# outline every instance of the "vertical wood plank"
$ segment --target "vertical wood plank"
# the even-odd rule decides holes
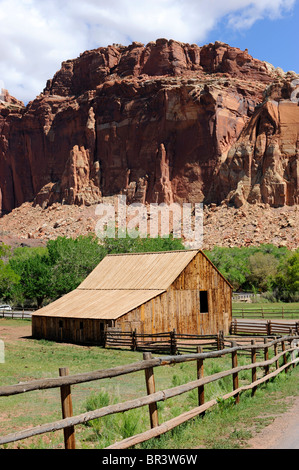
[[[233,390],[237,390],[239,387],[239,382],[238,373],[236,372],[237,373],[233,373]],[[232,368],[237,368],[238,366],[238,364],[237,351],[233,351],[235,352],[232,352]],[[237,405],[238,404],[240,399],[239,395],[238,393],[235,397],[235,401]],[[237,346],[237,343],[233,341],[232,346],[233,348]]]
[[[63,419],[68,418],[73,416],[73,412],[71,392],[71,387],[67,385],[60,387],[61,395],[62,413]],[[64,429],[64,435],[65,449],[76,449],[75,438],[75,431],[74,426]],[[60,368],[59,373],[60,377],[64,377],[69,375],[69,370],[66,368]]]
[[[278,352],[278,344],[276,344],[278,343],[274,344],[274,356],[277,356]],[[275,366],[277,370],[279,367],[279,361],[278,358],[275,362]],[[275,339],[277,339],[276,337]]]
[[[197,379],[200,379],[204,377],[204,363],[203,359],[198,359],[197,362]],[[205,402],[205,398],[204,385],[198,387],[198,400],[199,406],[203,405]],[[197,353],[202,353],[202,349],[201,347],[197,347]]]
[[[267,361],[269,360],[269,349],[268,347],[264,347],[264,360]],[[265,375],[268,375],[269,373],[269,365],[266,365],[265,368]],[[264,338],[264,344],[267,344],[267,338]]]
[[[155,393],[155,383],[153,367],[148,369],[145,369],[145,375],[147,391],[148,395]],[[159,426],[158,418],[158,414],[157,403],[153,403],[149,405],[149,410],[151,427],[152,429],[158,426]],[[152,359],[152,355],[150,352],[147,352],[143,353],[143,360],[148,360]]]
[[[170,334],[170,343],[171,355],[176,355],[177,353],[177,348],[176,333],[176,329],[173,329],[172,333],[171,331]]]
[[[251,352],[251,360],[252,364],[256,363],[256,349],[252,349]],[[257,379],[257,370],[256,368],[252,368],[252,382],[255,382]],[[252,396],[254,396],[257,389],[257,387],[253,387],[252,392]],[[256,344],[255,340],[252,340],[251,343],[252,347],[253,346]]]
[[[283,356],[283,364],[286,365],[287,363],[287,359],[286,352]],[[285,352],[286,350],[286,346],[284,341],[282,341],[282,351]],[[287,373],[288,369],[287,367],[285,370],[285,373]]]

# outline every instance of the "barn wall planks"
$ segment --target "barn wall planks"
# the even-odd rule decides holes
[[[104,321],[91,319],[82,319],[84,320],[68,318],[44,317],[33,316],[32,319],[32,336],[36,339],[41,339],[45,338],[51,341],[66,342],[80,344],[104,344],[104,333],[106,325],[112,326],[112,322],[105,323]]]
[[[200,252],[188,265],[166,292],[145,303],[140,307],[130,312],[116,321],[116,325],[124,331],[130,330],[133,323],[138,333],[155,333],[166,332],[176,329],[177,333],[196,334],[214,334],[221,330],[228,334],[232,316],[232,289],[226,281],[204,255]],[[208,299],[209,309],[208,313],[200,313],[199,291],[208,291]]]

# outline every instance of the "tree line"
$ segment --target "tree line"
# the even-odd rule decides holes
[[[99,243],[98,238],[93,235],[72,238],[60,237],[55,240],[50,240],[45,247],[32,248],[28,247],[20,247],[13,250],[4,244],[0,245],[0,298],[4,301],[20,307],[33,306],[39,308],[73,290],[83,281],[107,254],[138,252],[153,252],[158,251],[181,250],[185,248],[181,240],[170,237],[144,238],[138,237],[132,238],[126,234],[122,237],[106,238]],[[284,247],[279,248],[269,244],[256,247],[226,248],[216,246],[213,250],[204,252],[213,263],[232,285],[235,291],[243,291],[260,293],[271,301],[299,301],[299,249],[293,252]]]
[[[22,307],[28,305],[40,308],[45,304],[55,300],[78,287],[82,282],[94,269],[107,254],[138,252],[150,252],[176,250],[185,249],[180,239],[168,238],[144,238],[140,237],[132,238],[125,234],[125,236],[113,239],[107,238],[100,243],[98,238],[94,235],[82,236],[75,238],[60,237],[55,240],[48,240],[46,247],[33,248],[27,247],[19,247],[13,250],[4,244],[0,245],[0,299]]]
[[[299,301],[299,248],[295,251],[288,250],[286,247],[277,247],[271,244],[266,244],[258,246],[242,247],[238,248],[216,247],[211,251],[205,253],[219,270],[229,281],[232,285],[235,291],[239,291],[259,293],[266,299],[273,301],[295,302]]]

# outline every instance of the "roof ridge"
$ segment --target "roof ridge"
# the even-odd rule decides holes
[[[75,289],[75,290],[88,291],[159,291],[163,292],[167,290],[168,289],[162,288],[81,288],[80,286]]]
[[[150,255],[159,254],[167,254],[172,253],[170,254],[183,253],[188,253],[192,252],[197,253],[201,251],[200,249],[188,249],[184,250],[174,250],[151,252],[135,252],[117,253],[113,254],[113,253],[106,255],[106,257],[120,256],[135,255],[145,255],[152,254]]]

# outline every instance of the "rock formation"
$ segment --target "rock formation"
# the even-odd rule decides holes
[[[226,160],[222,165],[211,191],[219,194],[219,201],[223,199],[237,207],[242,206],[245,202],[254,203],[265,203],[275,207],[299,204],[299,89],[299,79],[289,78],[282,80],[276,80],[265,92],[265,101],[256,110],[254,114],[243,130],[238,140],[230,149]]]
[[[56,202],[91,205],[100,202],[101,198],[118,194],[126,194],[129,202],[228,202],[239,206],[246,202],[263,202],[271,205],[298,204],[298,136],[297,75],[293,73],[284,74],[267,63],[252,58],[248,53],[219,42],[201,47],[163,39],[145,45],[136,42],[128,46],[114,45],[85,52],[76,59],[66,61],[37,98],[26,106],[6,94],[0,105],[0,211],[8,212],[29,200],[46,207]]]

